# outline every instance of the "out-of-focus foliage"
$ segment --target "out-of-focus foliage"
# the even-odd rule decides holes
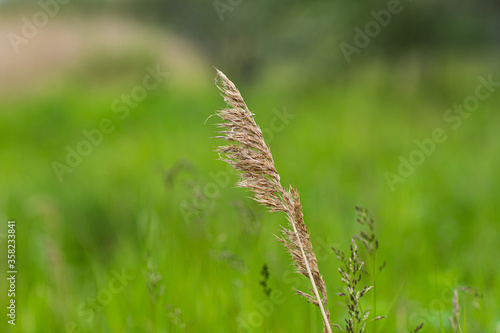
[[[360,232],[354,218],[354,205],[368,207],[375,217],[380,259],[388,264],[377,280],[377,314],[388,316],[376,326],[383,332],[408,332],[424,321],[424,332],[451,332],[446,317],[452,314],[451,292],[458,286],[477,287],[483,299],[460,295],[469,332],[494,332],[499,322],[500,276],[495,259],[499,257],[500,119],[500,72],[497,49],[499,34],[497,1],[402,1],[403,10],[348,63],[339,43],[353,43],[356,25],[362,28],[374,18],[369,12],[387,9],[388,1],[220,1],[232,8],[219,15],[213,1],[70,1],[15,54],[6,39],[0,40],[0,237],[5,235],[5,220],[14,219],[18,222],[18,325],[12,328],[2,319],[0,332],[235,332],[248,330],[258,332],[320,332],[321,318],[292,291],[305,285],[293,271],[287,254],[273,236],[286,221],[283,215],[269,213],[248,199],[244,190],[232,188],[237,179],[217,158],[213,111],[226,106],[212,80],[216,73],[210,65],[218,66],[237,85],[261,127],[284,183],[293,183],[300,192],[306,221],[328,290],[333,321],[341,324],[346,312],[336,297],[340,284],[332,245],[345,251],[352,235]],[[438,127],[446,131],[447,141],[436,145],[421,164],[392,191],[384,174],[398,171],[402,159],[409,159]],[[21,31],[24,17],[31,19],[40,8],[38,2],[13,0],[0,3],[0,35]],[[98,128],[103,119],[110,119],[115,127],[59,181],[53,162],[67,163],[69,149],[83,148],[87,132]],[[457,104],[473,101],[481,78],[492,78],[488,96],[465,116],[455,111],[461,125],[454,130],[444,115]],[[145,75],[158,67],[169,76],[121,112],[126,97],[141,92]],[[263,290],[259,273],[265,263],[268,267],[267,292]],[[0,306],[5,309],[7,284],[0,282]],[[117,274],[128,277],[118,284],[110,291]],[[0,267],[5,267],[6,255],[0,253]],[[363,310],[372,309],[368,298]],[[279,292],[278,302],[268,303]]]

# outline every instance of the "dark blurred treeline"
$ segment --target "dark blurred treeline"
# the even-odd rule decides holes
[[[479,0],[475,1],[459,0],[452,1],[408,0],[343,1],[333,0],[290,1],[278,0],[179,0],[175,1],[153,0],[104,1],[72,0],[70,6],[78,6],[81,10],[95,12],[106,10],[131,15],[145,21],[163,25],[195,42],[216,66],[223,64],[224,68],[240,79],[251,79],[261,71],[268,71],[270,66],[282,66],[283,70],[298,65],[309,73],[315,73],[316,79],[325,79],[355,64],[360,59],[383,58],[390,62],[394,58],[416,53],[420,56],[431,56],[437,53],[479,54],[498,50],[500,39],[500,0]],[[386,25],[379,24],[379,30],[359,47],[355,45],[356,27],[365,32],[366,25],[391,7],[397,8],[398,13],[386,18]],[[346,57],[346,51],[341,48],[342,43],[351,45],[358,50]]]
[[[257,0],[192,0],[174,1],[148,0],[132,4],[135,11],[146,18],[160,22],[193,39],[211,56],[213,62],[223,61],[225,67],[245,78],[251,78],[260,70],[279,63],[288,64],[299,64],[309,71],[315,72],[318,79],[330,77],[348,66],[340,44],[344,42],[354,46],[355,29],[357,25],[363,32],[367,23],[375,20],[372,11],[379,13],[398,3],[400,12],[392,16],[388,25],[380,28],[380,32],[358,53],[352,54],[352,66],[357,59],[379,57],[390,59],[414,53],[431,55],[436,52],[480,53],[498,47],[500,40],[500,1],[492,0],[469,1],[465,0],[445,1],[420,0],[333,1],[315,0],[311,1]]]

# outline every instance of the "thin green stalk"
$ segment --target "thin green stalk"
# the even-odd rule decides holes
[[[377,311],[376,304],[377,306],[376,297],[376,289],[377,291],[376,285],[377,263],[376,252],[378,251],[374,251],[373,258],[372,266],[373,286],[373,306],[374,312],[373,317],[376,318],[377,316]],[[374,321],[373,324],[373,332],[376,333],[376,321]]]

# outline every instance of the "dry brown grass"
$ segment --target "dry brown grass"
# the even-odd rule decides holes
[[[217,150],[220,154],[220,159],[228,163],[240,172],[241,178],[237,185],[251,190],[256,201],[269,208],[271,212],[284,212],[289,222],[289,228],[282,227],[282,236],[278,238],[284,245],[290,253],[299,273],[307,277],[311,284],[311,294],[296,290],[296,292],[321,309],[324,325],[324,332],[332,332],[330,320],[330,314],[327,307],[327,295],[325,283],[320,273],[307,228],[304,222],[301,203],[298,192],[291,186],[284,190],[280,182],[280,177],[275,167],[270,149],[265,142],[261,130],[257,124],[237,88],[223,73],[217,70],[216,82],[227,104],[227,108],[216,113],[223,121],[218,126],[222,128],[217,137],[228,141],[229,145],[221,146]]]

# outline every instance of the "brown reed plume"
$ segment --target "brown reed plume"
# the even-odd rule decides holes
[[[220,159],[231,165],[240,172],[240,179],[236,186],[250,189],[253,193],[256,201],[269,208],[271,212],[281,211],[285,213],[289,222],[289,228],[282,227],[283,236],[278,238],[284,245],[290,253],[299,273],[307,277],[311,283],[311,294],[296,290],[297,293],[320,308],[324,324],[324,332],[331,333],[330,315],[327,306],[327,296],[326,287],[318,268],[317,261],[304,220],[298,192],[291,185],[285,191],[280,182],[280,177],[275,167],[270,149],[265,142],[261,130],[257,124],[237,88],[223,73],[217,70],[216,84],[221,91],[224,99],[228,104],[227,108],[216,112],[223,122],[216,125],[223,129],[216,138],[227,140],[229,144],[218,148]]]
[[[459,302],[458,291],[456,288],[453,293],[452,301],[453,309],[453,316],[448,318],[449,319],[453,332],[454,333],[461,331],[460,326],[460,307]]]

